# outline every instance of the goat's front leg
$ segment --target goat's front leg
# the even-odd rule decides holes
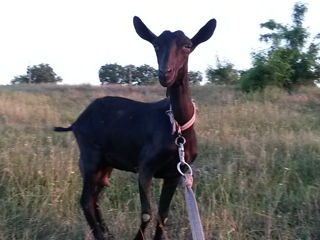
[[[159,205],[159,209],[158,213],[159,215],[157,221],[156,234],[155,232],[154,240],[160,240],[163,234],[164,230],[164,226],[167,220],[170,204],[173,196],[175,192],[176,188],[180,181],[181,177],[179,176],[180,177],[170,178],[164,179],[164,182],[162,188]]]
[[[139,175],[139,187],[141,206],[141,224],[138,232],[135,238],[135,240],[141,240],[145,239],[144,236],[144,232],[149,222],[150,222],[152,218],[152,214],[150,200],[150,190],[152,179],[152,174],[144,172],[140,172]]]

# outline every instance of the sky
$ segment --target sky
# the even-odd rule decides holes
[[[234,64],[236,69],[248,69],[251,65],[251,52],[265,47],[259,40],[259,35],[264,33],[259,24],[272,19],[284,24],[291,23],[291,16],[293,7],[296,0],[192,0],[164,0],[158,1],[146,0],[29,0],[0,0],[0,84],[8,84],[16,76],[25,74],[28,66],[37,65],[41,63],[47,63],[53,68],[54,72],[62,78],[64,84],[99,84],[98,72],[101,66],[111,62],[123,65],[133,64],[137,66],[147,64],[157,68],[157,63],[155,54],[151,44],[141,39],[135,32],[132,21],[134,16],[139,16],[152,32],[159,36],[164,30],[181,30],[191,39],[200,28],[213,18],[217,19],[217,27],[212,38],[198,46],[189,58],[189,70],[204,72],[209,65],[215,67],[217,56],[222,60],[226,60]],[[313,36],[320,32],[319,16],[320,0],[304,0],[308,8],[304,24],[309,30]]]

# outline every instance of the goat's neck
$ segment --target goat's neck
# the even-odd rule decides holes
[[[176,81],[175,80],[176,83],[169,88],[170,100],[174,117],[177,122],[181,126],[190,120],[194,113],[193,104],[190,95],[188,77],[188,73],[187,68],[185,68],[182,74],[181,73]]]

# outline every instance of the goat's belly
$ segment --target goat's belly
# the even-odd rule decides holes
[[[121,152],[123,153],[105,153],[104,156],[104,160],[103,158],[104,165],[106,165],[114,168],[120,170],[128,171],[136,173],[138,172],[138,162],[137,157],[136,157],[133,155],[129,156],[126,152]]]
[[[177,169],[177,164],[175,161],[171,163],[156,170],[154,173],[153,177],[158,178],[174,178],[180,176],[180,174]]]

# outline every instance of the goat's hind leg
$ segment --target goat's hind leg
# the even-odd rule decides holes
[[[80,159],[80,167],[83,178],[83,189],[80,201],[84,214],[96,240],[104,240],[108,238],[104,234],[108,232],[108,229],[102,218],[102,216],[98,202],[100,193],[103,188],[103,183],[102,185],[101,179],[104,175],[104,169],[98,169],[99,163],[100,158],[98,152],[93,151],[86,155],[82,152]]]
[[[105,239],[104,234],[105,228],[101,226],[99,221],[101,217],[99,211],[99,207],[97,203],[98,197],[99,194],[96,192],[101,191],[101,189],[97,190],[98,187],[96,183],[94,183],[94,177],[92,176],[86,176],[83,181],[83,189],[80,201],[81,205],[82,208],[87,221],[92,231],[95,238],[95,239],[99,240],[103,240]]]
[[[104,186],[110,187],[109,178],[113,169],[112,167],[106,167],[96,173],[95,176],[95,180],[98,181],[97,187],[94,195],[95,199],[95,211],[97,219],[98,222],[104,233],[108,233],[109,236],[112,236],[111,235],[107,226],[105,223],[103,218],[101,212],[100,206],[98,202],[100,193]]]

